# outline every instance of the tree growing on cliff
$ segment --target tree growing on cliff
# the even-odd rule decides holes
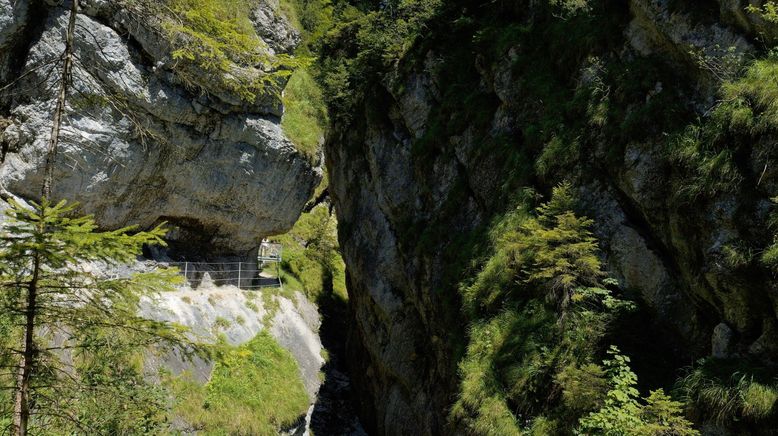
[[[166,399],[162,392],[145,382],[142,353],[153,347],[167,348],[184,344],[183,330],[169,324],[145,319],[136,314],[141,297],[172,288],[180,279],[174,270],[154,270],[150,272],[108,275],[104,270],[134,261],[144,244],[163,244],[164,228],[131,234],[132,228],[97,233],[92,217],[73,217],[75,206],[64,203],[52,204],[47,200],[27,206],[11,200],[0,239],[0,279],[4,334],[2,346],[4,360],[0,378],[13,387],[13,410],[1,409],[4,422],[11,425],[14,435],[23,435],[35,431],[59,434],[84,431],[114,434],[151,431],[163,422]]]
[[[147,320],[136,315],[141,297],[171,288],[180,278],[171,270],[109,276],[98,271],[134,261],[144,244],[163,244],[164,228],[158,227],[146,232],[137,232],[131,227],[100,233],[92,217],[76,217],[76,205],[50,202],[54,180],[53,172],[69,92],[71,88],[74,62],[73,43],[79,4],[76,0],[70,2],[70,13],[65,35],[65,49],[56,63],[62,68],[56,82],[57,92],[41,187],[41,201],[30,206],[8,198],[7,217],[0,230],[0,330],[3,334],[0,340],[0,389],[8,398],[0,407],[0,424],[16,436],[32,433],[51,434],[121,434],[153,432],[164,423],[167,398],[163,391],[147,383],[142,358],[153,347],[182,349],[186,343],[182,330],[170,324]]]

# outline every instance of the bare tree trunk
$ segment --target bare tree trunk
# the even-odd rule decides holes
[[[41,269],[40,260],[40,253],[36,251],[33,255],[32,276],[28,286],[25,316],[24,339],[21,358],[16,381],[13,422],[13,435],[18,436],[26,436],[30,415],[30,387],[36,356],[35,329],[36,321],[38,288]],[[62,72],[55,110],[53,116],[51,135],[48,145],[44,171],[44,179],[41,191],[42,198],[50,199],[53,176],[53,169],[59,140],[61,125],[71,78],[73,50],[73,43],[76,19],[78,11],[78,0],[72,0],[71,9],[67,28]],[[41,226],[45,225],[41,216]]]
[[[37,299],[38,283],[40,275],[40,255],[36,253],[33,260],[33,275],[28,287],[27,302],[25,313],[25,334],[21,360],[18,371],[14,407],[13,432],[15,436],[26,436],[30,413],[29,400],[30,383],[36,351],[36,347],[34,335],[35,325],[35,317],[37,309]]]
[[[56,158],[58,142],[59,142],[61,124],[66,102],[66,98],[71,78],[73,42],[75,27],[76,17],[78,10],[78,0],[72,0],[70,16],[67,31],[65,45],[64,62],[56,106],[53,116],[53,120],[51,133],[47,151],[44,173],[44,179],[42,189],[42,197],[47,198],[51,197],[51,189],[53,174],[54,162]]]

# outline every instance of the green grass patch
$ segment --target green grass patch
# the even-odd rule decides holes
[[[231,322],[227,319],[223,317],[217,317],[214,323],[214,328],[223,330],[231,327]]]
[[[328,120],[327,111],[320,88],[308,71],[303,68],[299,68],[290,77],[283,94],[283,101],[285,109],[281,124],[284,131],[297,148],[311,160],[317,160],[320,148],[323,141]]]
[[[722,192],[733,192],[749,177],[756,177],[739,162],[738,156],[747,155],[762,136],[775,134],[778,130],[778,81],[774,80],[778,72],[778,59],[772,57],[754,61],[746,70],[742,76],[722,84],[719,93],[721,101],[707,116],[687,126],[685,130],[670,141],[668,154],[684,173],[679,191],[680,199],[690,201],[699,197],[708,198]],[[776,158],[773,154],[759,156],[767,165]]]
[[[677,390],[680,396],[684,398],[696,415],[704,420],[711,420],[720,425],[729,426],[739,422],[744,422],[763,428],[774,428],[778,423],[778,378],[770,368],[752,364],[742,359],[723,359],[708,358],[698,362],[695,366],[689,369],[686,375],[678,381]]]
[[[277,435],[279,429],[294,424],[299,417],[305,414],[309,404],[309,400],[300,376],[299,368],[290,353],[279,346],[269,334],[261,332],[249,342],[238,347],[224,346],[218,354],[210,380],[205,386],[199,384],[185,375],[169,381],[175,400],[173,413],[188,423],[189,427],[204,435]]]
[[[270,321],[271,321],[280,307],[280,303],[275,297],[276,293],[269,288],[262,291],[262,306],[265,312],[262,322],[265,326],[268,326]]]

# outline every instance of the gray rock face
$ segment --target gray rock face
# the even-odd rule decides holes
[[[634,31],[636,26],[642,29],[657,49],[666,49],[683,59],[688,59],[696,53],[702,54],[714,58],[720,57],[732,48],[733,53],[740,55],[752,49],[750,43],[741,35],[718,23],[708,24],[702,24],[696,23],[683,14],[671,12],[668,0],[631,0],[629,4],[631,12],[634,18],[630,25],[630,32]],[[641,44],[632,45],[644,55],[646,47]]]
[[[79,202],[84,212],[94,214],[99,225],[110,229],[135,224],[146,228],[165,220],[179,229],[171,236],[212,255],[244,255],[256,247],[263,236],[283,232],[292,226],[321,176],[321,171],[296,150],[280,129],[281,104],[276,94],[260,95],[254,102],[245,102],[203,72],[189,65],[187,75],[203,93],[183,83],[172,69],[169,44],[160,30],[161,22],[137,16],[117,2],[94,1],[83,2],[83,13],[78,16],[74,50],[73,90],[69,97],[56,166],[53,196]],[[34,32],[25,30],[24,0],[11,9],[4,0],[0,6],[0,47],[13,43],[26,47],[18,80],[1,96],[0,107],[5,108],[8,126],[0,132],[0,143],[5,151],[0,172],[0,188],[30,200],[38,198],[59,73],[50,66],[64,49],[63,39],[68,15],[62,7],[43,8],[46,14]],[[265,21],[257,21],[272,51],[290,51],[297,38],[285,20],[265,10]],[[8,63],[7,54],[0,49],[0,63]]]
[[[294,302],[282,296],[274,295],[268,298],[278,305],[277,309],[265,307],[262,293],[270,291],[244,290],[232,285],[217,286],[207,280],[193,289],[189,286],[182,286],[174,292],[162,293],[153,299],[144,297],[140,305],[140,315],[151,319],[176,323],[189,328],[192,335],[201,341],[214,342],[218,335],[223,335],[231,345],[239,345],[250,340],[263,330],[267,330],[280,345],[291,353],[300,368],[300,375],[310,400],[308,412],[299,418],[299,422],[280,434],[307,435],[310,425],[311,414],[321,383],[320,370],[325,360],[321,357],[322,345],[318,336],[320,321],[316,307],[299,292],[294,295]],[[192,361],[182,359],[174,353],[159,362],[149,361],[150,366],[161,365],[175,374],[188,370],[201,384],[207,382],[213,368],[213,362],[197,358]]]
[[[718,358],[726,358],[731,356],[731,347],[732,345],[734,332],[724,323],[720,323],[714,328],[711,340],[711,356]]]
[[[258,3],[256,7],[252,12],[251,18],[254,23],[258,34],[269,46],[275,53],[289,53],[300,41],[300,35],[279,12],[280,8],[279,0],[265,0]]]
[[[29,20],[30,10],[30,6],[28,0],[20,0],[15,2],[9,1],[0,2],[0,83],[6,83],[12,78],[10,75],[14,60],[12,54],[20,48],[21,43],[17,37],[20,33],[24,31]]]
[[[444,294],[431,291],[440,280],[442,272],[441,256],[414,255],[416,234],[410,228],[410,219],[422,223],[439,214],[454,182],[467,177],[456,165],[456,157],[453,153],[434,160],[423,176],[417,170],[409,139],[421,130],[430,102],[412,100],[427,96],[425,80],[413,77],[409,88],[413,94],[402,99],[402,108],[415,111],[401,116],[402,109],[394,106],[380,115],[373,111],[357,114],[367,125],[359,137],[347,135],[331,139],[327,154],[331,190],[338,215],[342,253],[348,267],[350,304],[353,310],[353,329],[348,356],[355,388],[361,396],[361,421],[379,434],[427,434],[443,428],[451,391],[456,385],[454,364],[444,342],[454,337],[447,318],[456,312]],[[448,229],[452,234],[469,231],[479,220],[479,210],[473,198],[461,198],[461,208]],[[446,247],[427,247],[441,255]]]
[[[758,14],[749,12],[746,8],[748,6],[760,7],[766,3],[765,1],[755,0],[717,0],[720,6],[720,11],[722,18],[729,24],[737,27],[752,36],[764,38],[769,42],[774,43],[778,37],[778,29],[774,24],[767,21]]]

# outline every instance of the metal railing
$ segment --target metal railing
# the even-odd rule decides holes
[[[282,282],[280,278],[280,267],[277,271],[276,277],[261,277],[259,263],[249,262],[168,262],[168,265],[177,267],[185,278],[194,289],[204,282],[210,282],[217,286],[232,285],[244,289],[255,289],[267,287],[282,287]]]
[[[205,280],[217,286],[233,285],[243,289],[256,289],[266,287],[283,287],[281,276],[280,263],[282,259],[282,245],[262,240],[257,256],[257,262],[204,262],[192,261],[166,262],[169,266],[177,267],[193,289],[200,286]],[[270,264],[276,264],[276,277],[266,277],[259,274]]]
[[[282,260],[282,244],[274,243],[263,241],[260,246],[258,253],[258,260],[260,263],[281,262]]]

